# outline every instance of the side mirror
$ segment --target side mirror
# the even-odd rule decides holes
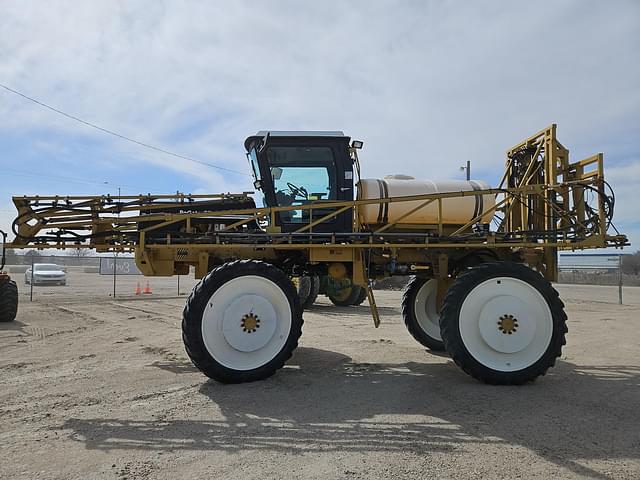
[[[274,180],[279,180],[281,177],[283,172],[282,168],[278,167],[272,167],[271,170],[272,176]]]

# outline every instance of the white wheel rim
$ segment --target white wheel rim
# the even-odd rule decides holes
[[[512,277],[496,277],[481,283],[471,290],[463,302],[460,310],[459,327],[462,340],[466,348],[476,361],[491,369],[506,372],[519,371],[532,365],[542,357],[550,343],[553,330],[553,320],[550,308],[541,293],[528,283]]]
[[[414,303],[414,312],[418,324],[425,334],[434,339],[440,341],[442,340],[440,331],[439,318],[436,301],[437,293],[437,280],[431,279],[421,287],[416,295]]]
[[[203,313],[201,331],[204,344],[210,355],[223,366],[236,370],[249,370],[257,368],[271,361],[281,350],[287,341],[291,328],[292,311],[287,297],[278,285],[265,277],[247,275],[230,280],[216,290],[207,303]]]

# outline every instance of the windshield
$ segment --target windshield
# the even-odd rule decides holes
[[[277,173],[274,176],[274,186],[277,193],[288,195],[288,199],[282,199],[287,205],[300,204],[307,200],[311,201],[329,198],[331,189],[329,181],[329,173],[327,167],[272,167],[272,174]],[[284,203],[278,202],[281,206]]]
[[[273,147],[269,148],[267,155],[275,192],[276,204],[280,206],[303,205],[307,203],[322,200],[331,200],[336,198],[336,183],[335,164],[331,148],[325,147],[306,147]],[[295,210],[288,212],[283,212],[281,217],[284,222],[308,222],[309,210]]]
[[[55,264],[35,264],[34,266],[34,270],[37,271],[57,271],[62,270],[60,269],[62,268]]]

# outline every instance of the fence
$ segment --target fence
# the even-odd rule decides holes
[[[40,295],[44,298],[59,297],[69,298],[92,297],[135,297],[138,292],[142,295],[148,285],[154,296],[172,297],[188,294],[196,283],[193,274],[173,277],[143,277],[137,268],[133,257],[128,255],[108,256],[84,256],[40,255],[37,251],[35,255],[9,255],[6,269],[18,283],[21,294],[26,294],[32,299]],[[633,275],[623,275],[621,268],[623,258],[622,254],[559,254],[560,283],[618,285],[618,301],[622,304],[623,285],[638,284],[639,278]],[[66,286],[46,285],[30,282],[28,272],[31,265],[39,263],[56,264],[65,270]],[[384,289],[402,289],[408,278],[395,277],[380,281],[378,287]]]
[[[171,297],[180,296],[189,293],[197,281],[190,275],[167,277],[143,277],[137,267],[133,256],[121,255],[114,256],[13,255],[9,257],[6,268],[13,279],[17,282],[22,296],[28,296],[30,300],[39,299],[61,299],[66,300],[108,297],[134,297],[138,296]],[[48,275],[45,270],[38,274],[39,264],[47,264],[59,267],[54,269],[64,273]]]
[[[569,280],[569,283],[583,283],[610,284],[609,280],[614,279],[618,287],[618,300],[619,304],[623,304],[623,274],[622,270],[623,254],[560,254],[559,259],[559,270],[561,282]],[[583,281],[575,281],[579,279]],[[571,276],[571,282],[569,276]]]

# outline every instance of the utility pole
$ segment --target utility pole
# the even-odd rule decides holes
[[[113,298],[115,299],[116,295],[117,275],[117,265],[118,251],[114,249],[113,266]],[[119,186],[117,187],[118,193],[118,202],[121,202],[120,198],[121,194],[121,187]],[[113,185],[108,181],[102,182],[106,185]],[[119,208],[117,215],[120,219],[120,210]]]
[[[623,286],[622,265],[622,254],[618,254],[618,288],[619,304],[622,305],[623,303]]]
[[[467,160],[466,165],[467,166],[462,166],[460,167],[460,171],[466,170],[466,180],[469,181],[470,181],[471,177],[470,170],[470,166],[471,162]]]
[[[35,266],[34,260],[35,256],[34,254],[31,258],[31,265],[30,284],[30,300],[32,303],[33,299],[33,291],[34,285],[33,287],[34,281],[34,264]]]
[[[118,251],[114,252],[113,265],[113,297],[115,300],[116,295],[117,269],[117,252]]]

